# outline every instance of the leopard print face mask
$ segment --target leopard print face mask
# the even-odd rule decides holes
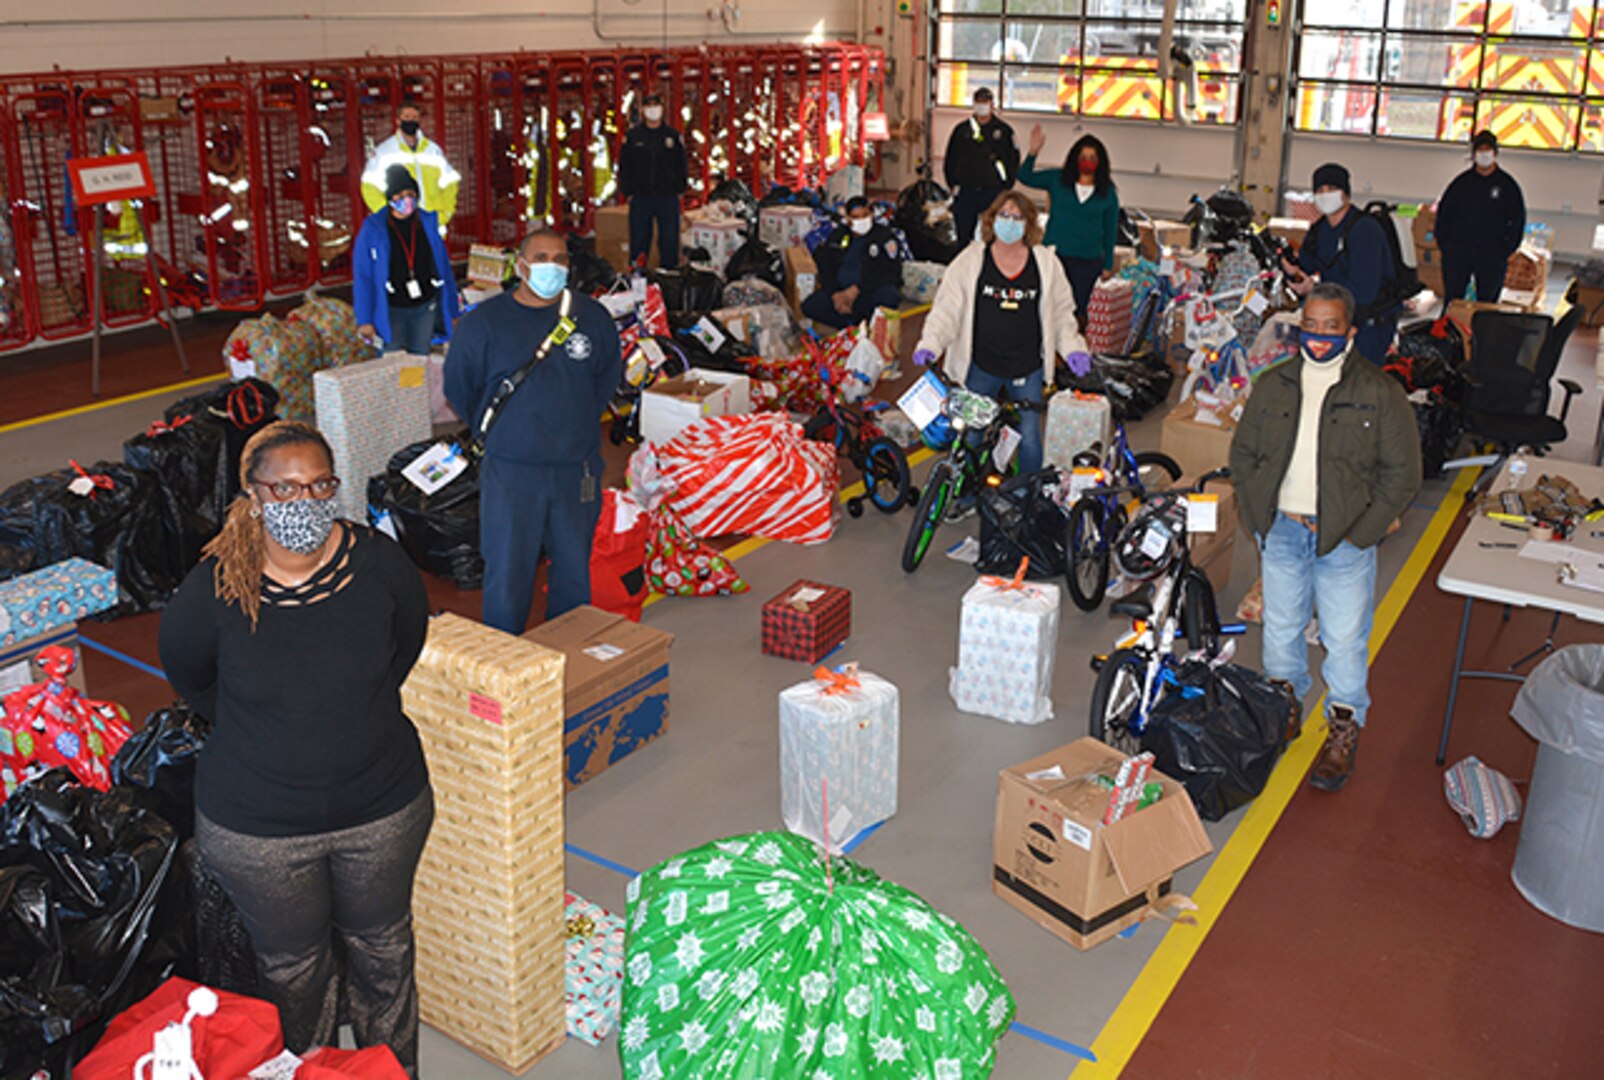
[[[275,543],[296,554],[307,555],[316,551],[329,539],[337,513],[336,499],[299,498],[288,502],[263,502],[262,517],[265,532]]]

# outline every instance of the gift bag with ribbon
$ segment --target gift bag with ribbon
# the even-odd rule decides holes
[[[700,542],[672,508],[665,504],[650,516],[651,531],[646,553],[646,579],[651,592],[674,596],[712,596],[745,593],[749,588],[726,558]]]
[[[219,523],[225,518],[228,504],[239,492],[239,467],[244,445],[256,432],[278,419],[279,394],[273,386],[257,378],[247,378],[176,402],[164,411],[164,421],[169,425],[175,425],[185,417],[192,417],[195,423],[211,427],[221,432],[223,438],[219,468],[225,487],[222,501],[217,509]]]
[[[311,422],[316,418],[312,379],[315,370],[333,365],[326,355],[322,334],[314,323],[301,319],[279,321],[268,314],[257,319],[242,321],[224,343],[224,357],[230,371],[237,378],[255,377],[272,384],[278,391],[283,414],[286,418]]]
[[[347,302],[333,298],[309,295],[301,306],[295,309],[287,318],[288,322],[303,322],[311,325],[318,333],[322,358],[322,367],[340,367],[376,358],[380,351],[366,342],[358,334],[358,325],[353,307]]]
[[[1027,583],[1028,564],[1025,559],[1012,579],[983,576],[963,596],[958,665],[950,671],[950,691],[960,711],[1026,724],[1040,723],[1052,717],[1051,687],[1061,600],[1060,588],[1054,583]]]
[[[630,493],[608,488],[603,493],[603,502],[593,540],[590,562],[591,605],[639,622],[647,590],[645,571],[646,548],[651,532],[650,519],[640,504]]]
[[[566,923],[567,931],[565,989],[568,1034],[596,1047],[617,1026],[622,994],[625,942],[625,925],[623,919],[579,895],[569,892],[566,896]]]
[[[207,988],[176,976],[165,981],[154,992],[113,1019],[94,1049],[71,1072],[79,1080],[126,1080],[132,1076],[168,1075],[151,1067],[153,1046],[161,1045],[180,1062],[187,1056],[198,1077],[243,1077],[284,1050],[278,1008],[267,1002]],[[164,1040],[162,1033],[174,1025],[188,1032]]]
[[[815,670],[813,677],[779,693],[780,730],[781,810],[787,829],[840,853],[844,844],[865,828],[893,816],[897,808],[899,717],[899,694],[895,685],[852,664]]]
[[[803,438],[801,426],[778,413],[712,417],[693,425],[657,450],[660,469],[674,490],[667,501],[691,529],[703,537],[739,534],[810,544],[829,540],[839,519],[837,457],[834,447]]]
[[[111,785],[110,761],[132,734],[127,713],[121,706],[85,697],[65,681],[78,662],[72,649],[57,645],[42,649],[38,660],[48,679],[43,683],[28,685],[5,696],[0,722],[0,784],[5,798],[24,782],[57,767],[67,766],[81,783],[105,792]]]

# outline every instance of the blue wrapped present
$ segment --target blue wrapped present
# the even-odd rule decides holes
[[[78,620],[112,608],[118,603],[118,588],[113,570],[76,557],[0,583],[0,650],[64,629],[72,629]]]

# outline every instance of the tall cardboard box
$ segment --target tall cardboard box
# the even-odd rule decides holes
[[[1161,426],[1160,449],[1179,463],[1184,475],[1195,476],[1228,465],[1230,448],[1236,424],[1232,416],[1206,410],[1200,415],[1196,401],[1189,399],[1180,403],[1165,418]]]
[[[1604,287],[1583,285],[1579,281],[1575,285],[1575,304],[1583,309],[1582,325],[1591,328],[1604,327]]]
[[[669,653],[673,635],[587,605],[579,607],[524,634],[525,639],[564,655],[564,789],[572,789],[666,732],[669,714]]]
[[[610,263],[616,270],[625,271],[629,264],[629,226],[627,205],[599,207],[594,211],[593,224],[596,252]],[[659,264],[658,249],[655,239],[648,252],[648,268],[657,269]]]
[[[1102,824],[1111,792],[1087,778],[1092,773],[1114,774],[1125,755],[1096,740],[1084,738],[1000,772],[994,839],[993,892],[1047,930],[1079,949],[1089,949],[1144,919],[1169,893],[1174,872],[1213,850],[1184,786],[1154,770],[1149,776],[1163,786],[1160,800],[1109,825]]]
[[[804,245],[795,245],[784,250],[785,273],[785,295],[794,312],[801,318],[801,303],[817,288],[817,266],[811,254]]]

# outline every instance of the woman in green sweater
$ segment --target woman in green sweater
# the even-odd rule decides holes
[[[1051,205],[1043,243],[1054,247],[1071,284],[1077,311],[1083,324],[1093,290],[1099,280],[1112,276],[1119,217],[1119,201],[1104,143],[1087,133],[1073,144],[1061,169],[1038,169],[1037,158],[1046,140],[1042,127],[1036,124],[1029,135],[1029,154],[1017,173],[1020,184],[1048,191]]]

